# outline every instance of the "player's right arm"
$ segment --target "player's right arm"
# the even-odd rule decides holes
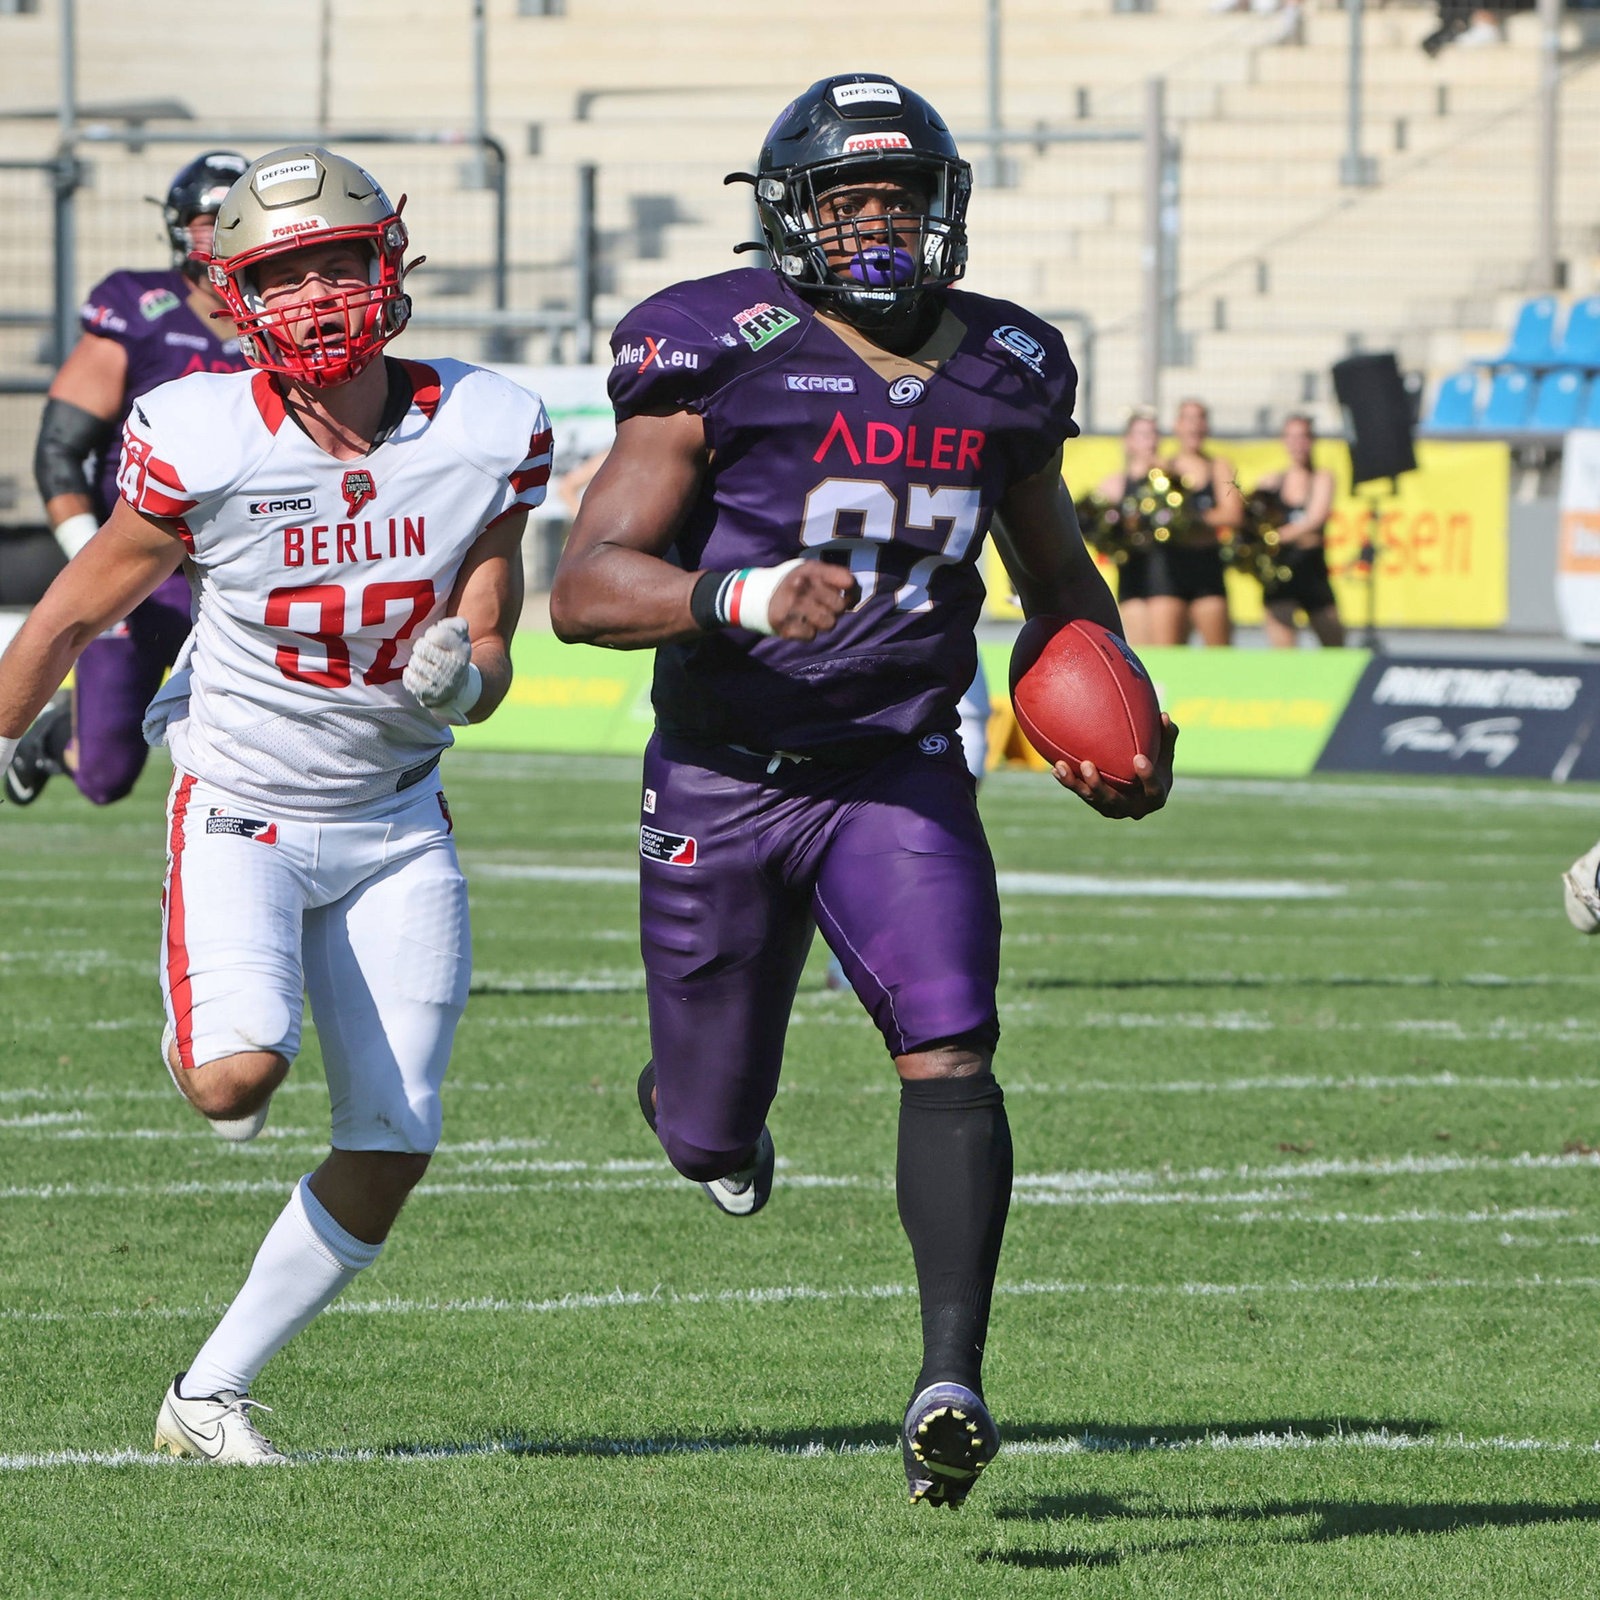
[[[98,527],[86,468],[89,457],[115,445],[115,421],[122,408],[128,369],[127,350],[116,340],[86,332],[60,367],[48,391],[35,450],[35,478],[52,527],[70,560],[89,540]]]
[[[176,525],[145,517],[120,500],[106,523],[56,579],[30,613],[0,660],[0,740],[19,737],[42,709],[87,644],[129,612],[176,570],[185,552]]]
[[[619,422],[615,445],[585,492],[551,586],[550,609],[553,631],[565,642],[583,642],[614,648],[643,648],[689,639],[705,630],[690,605],[702,573],[684,571],[664,558],[695,501],[710,460],[702,418],[693,411],[640,412]],[[819,561],[806,561],[783,572],[766,607],[771,631],[787,639],[807,641],[830,629],[846,607],[855,581],[847,570]]]

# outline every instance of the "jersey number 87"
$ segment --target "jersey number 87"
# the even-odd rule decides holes
[[[937,568],[964,560],[972,543],[982,510],[981,491],[974,487],[933,487],[909,484],[903,518],[895,491],[878,479],[829,478],[816,485],[806,498],[800,531],[802,546],[848,552],[851,572],[859,584],[863,603],[876,592],[879,580],[878,559],[883,546],[895,542],[923,547],[915,541],[900,539],[898,529],[935,531],[941,523],[948,525],[940,549],[917,560],[892,598],[896,611],[927,611],[933,606],[928,587]],[[859,524],[859,534],[841,536],[839,529],[844,516]]]

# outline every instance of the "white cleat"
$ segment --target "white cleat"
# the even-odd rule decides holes
[[[206,1117],[208,1124],[219,1137],[229,1142],[249,1142],[260,1134],[266,1122],[271,1104],[270,1099],[256,1111],[242,1118],[230,1119]],[[180,1069],[173,1066],[172,1053],[175,1043],[175,1033],[169,1021],[164,1027],[161,1049],[162,1059],[176,1087],[187,1103],[193,1104],[184,1093],[178,1074]]]
[[[202,1399],[185,1399],[177,1390],[184,1374],[180,1374],[166,1392],[155,1424],[154,1449],[174,1456],[199,1459],[219,1464],[258,1465],[287,1464],[288,1460],[257,1429],[249,1414],[252,1410],[270,1411],[240,1392],[227,1391]]]
[[[722,1178],[703,1183],[701,1187],[717,1207],[726,1214],[740,1217],[753,1215],[763,1208],[771,1194],[775,1165],[775,1151],[770,1132],[763,1126],[755,1152],[748,1166]]]
[[[1564,906],[1568,920],[1581,934],[1593,935],[1600,931],[1600,891],[1597,887],[1597,873],[1600,869],[1600,842],[1572,864],[1563,875]]]

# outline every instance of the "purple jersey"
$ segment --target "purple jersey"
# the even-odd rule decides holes
[[[686,570],[770,566],[802,554],[848,563],[861,586],[862,601],[820,640],[804,644],[732,629],[658,649],[653,697],[661,729],[698,741],[803,752],[845,762],[872,758],[923,734],[956,730],[958,702],[975,675],[974,628],[984,596],[979,553],[997,506],[1011,485],[1044,469],[1065,437],[1072,437],[1076,373],[1058,331],[1009,302],[946,290],[943,358],[936,371],[885,377],[775,272],[743,269],[670,287],[633,310],[615,330],[610,394],[620,421],[639,412],[686,408],[702,416],[711,460],[699,495],[675,541],[675,557]]]
[[[135,399],[161,384],[196,371],[233,372],[246,367],[235,338],[219,339],[214,324],[198,316],[188,303],[192,284],[179,270],[117,271],[97,284],[79,311],[83,331],[121,344],[128,360],[122,408],[114,420],[117,440]],[[119,498],[116,485],[121,444],[108,448],[97,469],[94,497],[96,513],[103,521]]]

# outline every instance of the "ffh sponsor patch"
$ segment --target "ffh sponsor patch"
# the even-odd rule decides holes
[[[735,327],[752,351],[757,351],[782,332],[799,325],[799,318],[785,308],[777,307],[765,302],[759,302],[735,314],[733,321]]]
[[[805,373],[789,373],[784,375],[786,388],[793,392],[843,393],[848,394],[858,392],[854,377],[844,375]]]
[[[697,842],[694,837],[665,831],[648,825],[640,825],[640,853],[643,858],[678,866],[693,866],[697,860]]]
[[[229,815],[218,810],[213,810],[206,820],[205,833],[245,838],[267,845],[276,845],[278,841],[276,823]]]
[[[347,506],[347,514],[353,517],[362,506],[375,499],[376,493],[375,485],[371,472],[363,469],[347,471],[342,478],[341,490]]]
[[[254,499],[247,502],[247,514],[252,519],[261,519],[284,514],[311,515],[315,513],[315,497],[310,494],[300,494]]]
[[[155,321],[178,307],[180,303],[177,295],[170,290],[164,289],[152,289],[141,294],[138,304],[141,315],[146,321]]]

